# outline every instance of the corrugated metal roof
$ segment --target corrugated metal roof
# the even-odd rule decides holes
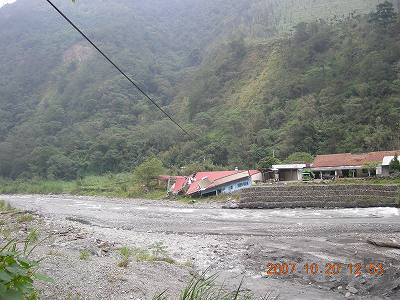
[[[187,181],[187,178],[185,177],[180,177],[176,178],[176,181],[173,187],[172,192],[175,194],[177,194],[181,192],[185,186]]]
[[[215,187],[226,184],[230,182],[234,182],[239,180],[242,179],[247,178],[251,176],[248,171],[244,171],[244,172],[236,174],[231,175],[217,180],[207,187],[207,189],[215,188]]]
[[[312,166],[314,168],[332,167],[349,166],[361,166],[367,163],[372,162],[377,162],[382,163],[384,157],[393,155],[393,157],[396,153],[400,153],[400,149],[399,151],[385,151],[373,152],[361,154],[355,154],[347,153],[324,155],[319,155],[316,157]]]
[[[240,170],[242,171],[219,171],[203,172],[199,172],[188,178],[193,181],[192,182],[189,187],[188,191],[185,193],[188,195],[192,195],[204,190],[210,189],[223,184],[234,181],[244,178],[252,176],[261,172],[257,170],[250,170],[246,171]]]

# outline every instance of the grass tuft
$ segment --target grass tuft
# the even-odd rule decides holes
[[[88,260],[90,258],[91,254],[88,250],[81,250],[79,254],[80,261],[81,260]]]
[[[22,215],[17,218],[17,222],[20,223],[29,223],[33,221],[34,219],[34,217],[30,214],[24,214]]]
[[[4,212],[12,210],[12,208],[10,204],[4,200],[0,200],[0,211],[3,211]]]
[[[117,265],[120,267],[122,267],[127,268],[129,264],[130,260],[131,255],[132,257],[132,251],[127,247],[123,247],[119,249],[119,253],[121,257],[121,258]]]
[[[217,275],[206,276],[204,274],[198,277],[194,277],[182,291],[179,297],[180,300],[251,300],[255,299],[266,300],[277,300],[278,296],[272,297],[270,293],[265,296],[261,298],[257,298],[252,293],[248,291],[243,289],[243,279],[236,289],[232,291],[228,291],[224,285],[219,285],[216,283]],[[155,296],[151,300],[168,300],[167,293],[166,290]]]
[[[170,264],[174,264],[177,262],[173,258],[169,257],[166,248],[161,241],[150,246],[148,249],[137,247],[131,249],[127,247],[123,247],[119,249],[120,260],[118,263],[118,267],[124,267],[126,268],[129,264],[131,256],[138,262],[165,262]]]

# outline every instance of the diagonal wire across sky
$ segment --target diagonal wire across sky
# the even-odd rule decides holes
[[[76,25],[50,0],[46,0],[55,10],[59,14],[83,37],[117,70],[148,100],[160,111],[172,122],[185,134],[191,138],[194,137],[181,125],[167,112],[151,97],[129,76],[110,58]],[[13,1],[11,0],[0,0],[0,4],[6,1]]]

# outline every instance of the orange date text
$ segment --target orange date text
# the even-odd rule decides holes
[[[320,275],[331,276],[351,275],[357,277],[365,274],[372,276],[382,276],[385,272],[384,265],[381,263],[370,263],[366,264],[358,263],[346,263],[348,264],[333,262],[322,263],[308,262],[301,263],[291,262],[269,262],[266,266],[265,276],[286,276],[294,274],[300,274],[314,276]]]

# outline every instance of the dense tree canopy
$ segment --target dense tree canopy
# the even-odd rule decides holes
[[[284,163],[310,163],[314,161],[314,156],[308,153],[304,152],[296,152],[288,156]]]
[[[156,112],[149,104],[42,0],[21,0],[0,9],[0,176],[15,178],[22,177],[72,178],[89,174],[130,171],[155,153],[168,168],[179,170],[184,166],[223,167],[255,168],[258,162],[273,153],[282,161],[295,152],[314,154],[342,151],[361,151],[400,148],[400,25],[397,12],[388,4],[378,0],[314,0],[200,1],[160,0],[138,1],[123,0],[108,2],[100,1],[55,1],[74,20],[127,72],[170,113],[174,115],[196,138],[192,139],[183,136],[176,127]],[[371,15],[365,15],[379,3],[383,3]],[[358,8],[361,15],[349,13]],[[316,14],[325,20],[315,20]]]

